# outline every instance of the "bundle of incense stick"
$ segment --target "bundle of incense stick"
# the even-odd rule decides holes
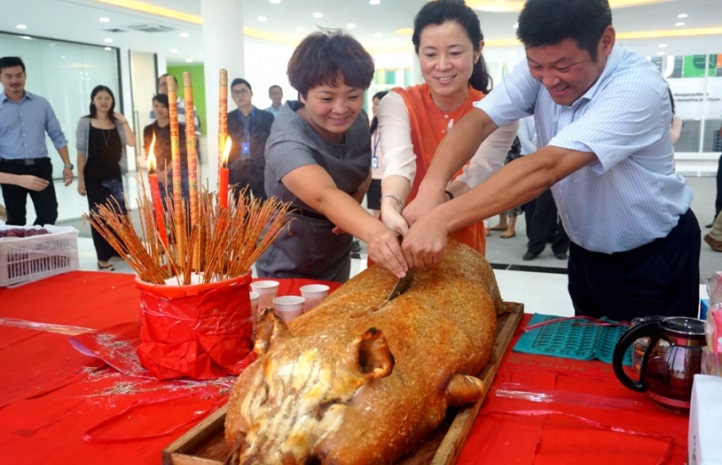
[[[278,236],[291,220],[289,213],[290,203],[283,203],[274,198],[263,201],[247,198],[241,191],[237,203],[229,202],[229,208],[221,207],[216,195],[205,190],[199,195],[199,219],[196,225],[190,221],[189,206],[183,198],[178,205],[171,195],[167,196],[167,218],[183,218],[184,231],[177,231],[175,221],[169,221],[167,247],[159,234],[152,203],[146,192],[144,182],[139,182],[142,187],[138,202],[140,221],[140,232],[135,230],[130,211],[123,212],[115,198],[97,206],[97,213],[83,215],[133,269],[144,282],[155,284],[168,284],[168,278],[175,278],[176,285],[184,285],[225,281],[246,274],[256,260]],[[176,238],[181,235],[186,238],[185,247],[178,247]],[[200,254],[196,259],[194,249]]]

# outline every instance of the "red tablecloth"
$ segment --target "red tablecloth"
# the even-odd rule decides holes
[[[688,417],[667,411],[654,404],[643,394],[628,390],[616,379],[611,365],[597,361],[583,361],[518,353],[509,350],[502,361],[484,404],[461,452],[458,464],[473,465],[631,465],[686,464]],[[513,347],[531,315],[525,315],[510,346]]]
[[[226,378],[213,382],[169,381],[162,382],[123,375],[97,359],[78,353],[68,342],[70,336],[84,329],[102,330],[120,324],[137,322],[139,314],[139,293],[135,286],[133,275],[90,272],[72,272],[12,289],[0,288],[0,435],[0,463],[7,464],[161,464],[161,450],[225,402],[233,378]],[[280,279],[279,295],[299,294],[300,286],[318,281],[299,279]],[[340,284],[325,282],[333,290]]]
[[[70,335],[85,329],[101,329],[138,320],[138,293],[131,275],[88,272],[73,272],[12,289],[0,289],[0,432],[0,463],[25,464],[161,464],[161,450],[225,401],[232,378],[210,383],[171,381],[162,382],[123,375],[96,359],[80,354],[67,343]],[[641,394],[631,392],[616,381],[609,365],[508,352],[462,452],[458,463],[499,465],[528,464],[668,464],[683,465],[686,458],[687,418],[661,410]],[[298,288],[309,280],[281,280],[280,294],[298,294]],[[27,321],[43,323],[37,330],[29,328]]]

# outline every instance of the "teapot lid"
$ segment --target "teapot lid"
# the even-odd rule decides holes
[[[699,319],[686,317],[670,317],[665,319],[661,322],[661,326],[666,330],[680,335],[701,336],[705,336],[705,322]]]

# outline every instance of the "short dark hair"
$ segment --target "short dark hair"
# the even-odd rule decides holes
[[[598,44],[605,30],[612,25],[612,15],[608,0],[528,0],[518,18],[517,38],[522,42],[525,48],[542,46],[555,45],[567,39],[573,39],[579,48],[588,52],[592,60],[596,61],[598,57]]]
[[[160,94],[160,93],[153,96],[152,101],[158,102],[159,103],[167,108],[169,108],[169,104],[168,95],[166,94]]]
[[[106,92],[110,95],[112,99],[112,103],[110,108],[108,112],[108,116],[111,121],[115,121],[114,111],[115,103],[115,98],[113,93],[111,89],[106,86],[102,85],[97,85],[91,92],[90,114],[88,115],[92,118],[96,117],[97,113],[97,109],[95,105],[92,101],[97,94],[102,91]]]
[[[23,61],[20,57],[14,56],[8,56],[0,58],[0,70],[11,67],[20,66],[24,74],[26,71],[25,65]]]
[[[157,88],[160,89],[161,83],[164,82],[168,85],[168,81],[167,78],[172,78],[175,82],[177,86],[178,84],[178,80],[172,74],[168,73],[163,73],[165,74],[160,75],[157,80]]]
[[[246,80],[242,78],[234,78],[232,82],[230,87],[231,89],[237,85],[245,85],[252,92],[252,88],[250,83]]]
[[[419,51],[421,33],[429,25],[440,25],[448,21],[453,21],[459,24],[465,31],[475,50],[479,47],[480,42],[484,39],[477,14],[461,0],[438,0],[427,2],[416,15],[414,22],[414,28],[412,39],[417,56]],[[487,70],[484,58],[481,56],[475,64],[469,82],[474,88],[484,93],[490,92],[491,78]]]
[[[343,78],[345,84],[350,87],[364,89],[368,88],[373,78],[374,70],[374,65],[372,57],[357,40],[341,31],[336,30],[312,33],[301,42],[294,51],[287,68],[287,74],[291,85],[305,98],[309,89],[321,85],[335,85],[338,78]]]
[[[273,84],[275,85],[271,85],[268,90],[269,92],[275,88],[276,88],[282,91],[282,90],[281,86],[277,85]]]

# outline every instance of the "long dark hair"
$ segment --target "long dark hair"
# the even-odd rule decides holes
[[[112,101],[111,106],[108,113],[108,116],[111,121],[115,122],[114,110],[115,102],[115,98],[113,93],[111,89],[106,86],[102,85],[98,85],[92,90],[91,95],[90,112],[89,117],[94,119],[97,115],[97,109],[93,101],[94,97],[101,91],[106,91],[111,97]]]
[[[378,120],[377,116],[373,116],[371,124],[370,127],[370,134],[374,134],[378,126]],[[373,95],[372,100],[377,99],[381,100],[387,93],[388,95],[388,91],[379,91]]]
[[[414,29],[412,39],[417,56],[419,52],[420,38],[423,29],[430,25],[440,25],[448,21],[454,21],[463,27],[475,50],[484,38],[480,25],[479,19],[475,12],[465,4],[463,0],[437,0],[426,3],[417,14],[414,21]],[[487,70],[485,61],[482,54],[475,64],[469,82],[472,87],[486,94],[492,89],[492,79]]]

